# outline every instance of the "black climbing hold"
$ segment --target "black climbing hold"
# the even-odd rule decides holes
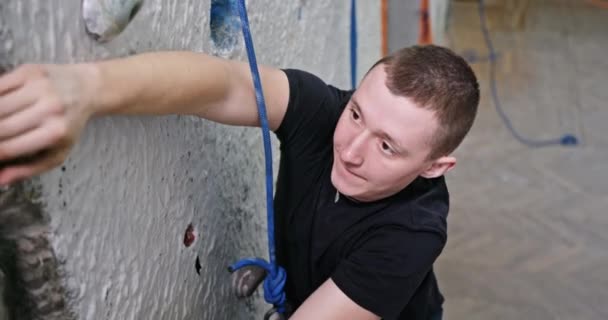
[[[201,266],[199,257],[197,255],[195,262],[195,269],[198,275],[200,275],[200,271],[202,268],[202,266]]]

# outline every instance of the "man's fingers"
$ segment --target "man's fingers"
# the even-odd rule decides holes
[[[0,141],[0,161],[7,161],[16,158],[32,154],[47,148],[54,147],[60,140],[65,138],[67,131],[65,125],[61,121],[54,119],[45,121],[47,122],[42,126],[8,140],[4,141]]]
[[[11,92],[9,92],[4,95],[0,95],[0,119],[5,118],[22,109],[36,102],[36,96],[30,89],[29,91],[26,87],[22,87]]]
[[[58,96],[61,92],[57,92],[49,81],[47,67],[40,65],[23,65],[10,72],[0,75],[0,184],[8,184],[35,175],[52,168],[60,163],[70,143],[68,124]]]
[[[63,160],[63,152],[56,152],[54,153],[48,153],[45,157],[37,159],[32,162],[16,165],[2,169],[0,167],[0,186],[10,185],[18,181],[32,177],[48,170],[60,164]]]
[[[35,105],[17,112],[12,115],[5,118],[0,117],[0,143],[4,140],[13,137],[31,130],[37,127],[41,126],[41,124],[49,114],[45,114],[44,104],[39,103]]]
[[[4,74],[0,74],[0,96],[8,92],[16,89],[24,84],[25,77],[25,73],[23,69],[32,69],[28,66],[24,66],[19,68],[15,70]]]

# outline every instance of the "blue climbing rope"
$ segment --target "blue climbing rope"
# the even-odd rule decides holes
[[[357,68],[357,30],[356,7],[356,0],[351,0],[351,13],[350,44],[350,53],[351,75],[351,85],[353,89],[356,88],[357,76],[356,70]]]
[[[558,138],[543,140],[535,140],[527,138],[521,135],[516,131],[501,105],[498,96],[496,82],[496,55],[486,23],[485,7],[484,0],[479,0],[478,9],[480,18],[481,28],[487,48],[489,52],[489,59],[490,65],[489,69],[490,77],[490,87],[492,99],[499,115],[505,124],[507,128],[516,139],[523,144],[532,147],[543,147],[557,144],[567,146],[578,145],[578,139],[573,134],[565,134]]]
[[[231,271],[237,270],[243,267],[253,265],[261,267],[267,271],[267,275],[264,281],[264,296],[266,301],[274,306],[279,313],[283,314],[286,310],[286,296],[284,292],[284,288],[286,280],[286,273],[284,269],[276,264],[276,259],[274,233],[273,179],[272,156],[271,144],[268,121],[260,77],[257,65],[253,43],[250,31],[246,8],[245,4],[245,0],[238,0],[237,5],[241,23],[242,31],[245,43],[250,67],[255,89],[255,94],[262,131],[265,154],[266,184],[267,220],[268,238],[269,258],[268,262],[259,258],[250,258],[241,260],[229,267]]]

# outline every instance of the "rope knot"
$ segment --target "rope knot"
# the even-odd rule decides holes
[[[285,295],[284,289],[286,281],[286,274],[285,269],[279,266],[272,265],[270,271],[266,277],[264,281],[264,296],[267,303],[274,305],[279,313],[284,313],[285,311],[286,293]]]
[[[260,258],[251,258],[247,259],[242,259],[229,267],[229,271],[233,272],[241,268],[248,266],[257,266],[263,268],[267,273],[264,282],[264,297],[266,302],[273,305],[279,313],[283,314],[286,310],[286,295],[284,291],[287,276],[285,269]]]

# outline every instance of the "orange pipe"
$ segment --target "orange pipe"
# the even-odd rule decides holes
[[[427,44],[432,44],[432,38],[430,21],[429,6],[429,0],[421,0],[420,5],[419,32],[418,43],[422,45]]]
[[[381,0],[381,52],[383,57],[387,55],[389,50],[388,47],[388,0]]]

